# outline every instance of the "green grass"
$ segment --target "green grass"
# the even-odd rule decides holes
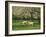
[[[24,25],[21,23],[25,20],[13,20],[12,25],[12,30],[30,30],[34,29],[32,30],[36,29],[40,29],[40,25],[39,20],[35,20],[32,22],[34,22],[33,26],[29,25]],[[28,21],[30,21],[29,19]]]

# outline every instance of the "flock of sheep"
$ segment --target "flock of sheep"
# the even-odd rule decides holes
[[[23,23],[22,21],[23,25],[29,25],[33,26],[34,22],[28,21],[23,21]]]

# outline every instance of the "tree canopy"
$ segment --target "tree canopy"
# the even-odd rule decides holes
[[[15,18],[26,19],[40,19],[40,7],[25,7],[13,6],[12,9],[12,14]]]

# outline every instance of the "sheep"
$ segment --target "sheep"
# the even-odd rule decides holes
[[[23,23],[24,26],[27,22],[28,21],[26,21],[21,22]]]
[[[33,27],[34,22],[26,21],[21,22],[24,24],[22,25],[32,25]]]
[[[29,25],[32,25],[33,27],[34,22],[29,22],[28,21]]]

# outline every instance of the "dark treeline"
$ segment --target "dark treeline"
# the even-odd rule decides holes
[[[33,18],[23,18],[25,17],[21,18],[13,16],[12,19],[15,20],[40,20],[40,18],[37,19]]]

